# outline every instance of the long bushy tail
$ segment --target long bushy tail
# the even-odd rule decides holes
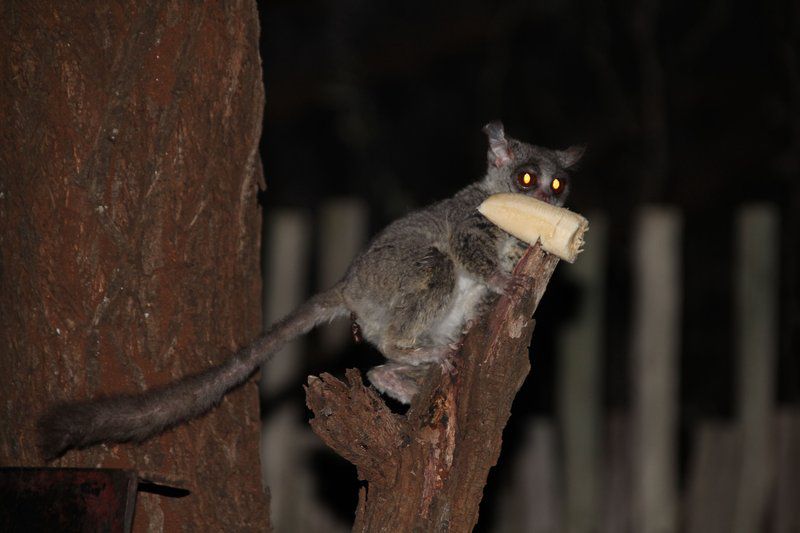
[[[39,425],[41,450],[45,457],[56,458],[72,448],[82,448],[105,442],[138,442],[204,413],[216,405],[225,394],[243,383],[255,370],[290,340],[309,331],[318,325],[342,315],[346,312],[338,286],[313,297],[295,311],[273,326],[261,337],[221,364],[163,387],[135,395],[117,396],[55,406],[41,418]]]

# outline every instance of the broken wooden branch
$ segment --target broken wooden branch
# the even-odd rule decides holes
[[[353,531],[471,531],[478,519],[478,510],[489,471],[499,457],[503,430],[510,415],[511,404],[530,369],[528,349],[534,326],[532,317],[559,259],[544,252],[538,244],[528,250],[514,271],[528,280],[527,290],[515,296],[502,296],[496,301],[488,315],[467,333],[459,355],[452,359],[452,367],[434,365],[406,415],[393,413],[374,389],[365,386],[357,369],[347,370],[345,383],[328,374],[309,378],[306,390],[307,404],[315,416],[309,423],[326,444],[357,467],[359,478],[368,483],[360,491]]]

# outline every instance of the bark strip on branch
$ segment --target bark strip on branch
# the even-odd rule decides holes
[[[503,430],[510,415],[511,404],[530,369],[528,349],[534,326],[532,317],[559,259],[542,251],[538,244],[527,252],[515,269],[515,274],[525,276],[530,284],[522,295],[500,297],[485,318],[474,326],[465,337],[460,353],[452,362],[452,367],[435,365],[405,416],[392,413],[374,389],[365,387],[357,370],[347,370],[345,383],[327,374],[310,378],[306,389],[307,403],[315,416],[309,423],[326,444],[357,467],[359,478],[368,482],[360,491],[353,531],[471,531],[477,521],[479,506],[490,468],[495,465],[500,452]]]

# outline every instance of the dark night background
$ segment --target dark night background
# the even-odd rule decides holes
[[[759,200],[779,205],[781,222],[778,403],[800,403],[800,123],[800,8],[795,0],[675,2],[642,1],[446,2],[345,0],[336,2],[298,1],[260,2],[266,105],[262,153],[267,184],[265,207],[302,206],[311,210],[331,196],[358,196],[370,206],[371,234],[409,210],[450,195],[484,174],[486,144],[481,125],[499,117],[510,136],[557,149],[585,141],[590,149],[580,171],[574,175],[569,207],[579,212],[604,211],[610,219],[605,354],[604,404],[611,409],[626,407],[631,289],[631,229],[638,206],[648,203],[673,205],[683,213],[683,332],[680,371],[682,462],[685,468],[688,429],[700,419],[729,419],[736,409],[733,298],[734,219],[737,207]],[[513,454],[515,433],[531,413],[550,415],[554,410],[552,336],[580,296],[557,274],[539,310],[533,345],[533,371],[517,399],[498,467],[492,471],[479,526],[491,526],[491,502]],[[332,505],[338,493],[345,516],[354,509],[357,481],[348,464],[332,457],[319,458],[319,468],[342,472],[322,487]],[[339,359],[339,368],[376,363],[370,350],[360,347]],[[309,372],[332,368],[310,362]],[[342,478],[352,479],[352,489],[342,489]],[[293,401],[303,402],[299,386]]]

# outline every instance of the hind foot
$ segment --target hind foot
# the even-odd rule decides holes
[[[371,369],[367,374],[369,381],[382,393],[404,404],[410,404],[413,398],[418,392],[422,382],[432,365],[428,364],[415,365],[398,363],[388,363]]]

